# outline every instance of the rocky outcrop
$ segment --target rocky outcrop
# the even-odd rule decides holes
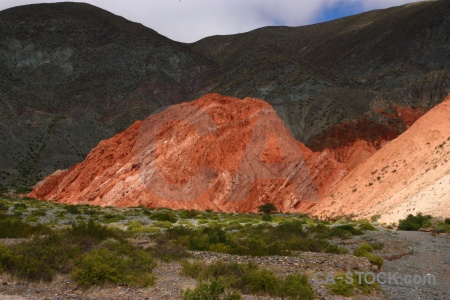
[[[411,213],[412,214],[419,212],[447,218],[450,214],[450,94],[442,103],[433,108],[414,123],[411,127],[398,137],[385,145],[352,171],[337,185],[319,201],[309,208],[309,212],[315,215],[327,218],[348,215],[367,218],[379,214],[382,222],[395,222]]]
[[[281,211],[293,211],[308,207],[312,201],[316,201],[346,174],[345,167],[331,158],[327,153],[314,153],[295,140],[271,106],[264,101],[250,98],[240,99],[211,94],[194,101],[173,106],[142,121],[138,121],[122,133],[100,143],[91,152],[83,162],[62,173],[51,175],[38,185],[29,196],[67,203],[83,203],[97,205],[165,207],[193,209],[211,209],[221,211],[255,211],[259,205],[268,202],[274,203]]]

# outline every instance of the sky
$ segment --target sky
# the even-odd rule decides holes
[[[94,5],[155,30],[161,34],[173,40],[190,43],[208,36],[230,34],[246,32],[260,27],[276,25],[291,26],[300,26],[322,22],[367,11],[401,5],[418,1],[416,0],[88,0],[78,1],[71,2],[84,2]],[[16,6],[37,3],[61,2],[52,0],[0,0],[0,10]]]

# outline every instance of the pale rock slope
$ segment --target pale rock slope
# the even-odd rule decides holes
[[[398,137],[385,145],[352,171],[328,193],[308,209],[309,213],[322,217],[331,218],[346,215],[353,215],[359,218],[368,218],[375,215],[381,215],[380,222],[396,222],[409,214],[415,214],[419,212],[439,217],[450,217],[450,94],[444,101],[436,106],[414,123],[411,127]]]

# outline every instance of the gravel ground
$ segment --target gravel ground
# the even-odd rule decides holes
[[[406,275],[417,275],[422,276],[428,274],[435,276],[436,280],[436,284],[408,284],[399,282],[399,284],[387,284],[382,287],[389,299],[402,300],[437,299],[450,299],[450,237],[446,236],[433,236],[429,233],[421,232],[398,232],[397,238],[401,241],[405,241],[412,250],[411,254],[399,259],[385,262],[384,271],[393,273],[398,272],[401,279]]]

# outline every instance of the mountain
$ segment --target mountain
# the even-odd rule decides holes
[[[81,160],[100,141],[125,129],[137,119],[141,119],[163,107],[191,99],[191,93],[201,86],[212,64],[204,57],[146,27],[87,4],[66,3],[28,5],[0,11],[0,153],[0,163],[3,180],[18,177],[24,184],[28,184],[59,168],[66,168]]]
[[[443,102],[436,106],[414,123],[411,127],[398,137],[388,143],[355,169],[333,188],[324,197],[309,208],[308,212],[316,215],[329,217],[347,215],[351,215],[368,218],[375,215],[380,215],[380,221],[387,222],[396,222],[410,214],[421,213],[448,218],[450,213],[450,94]]]
[[[174,42],[143,26],[129,21],[88,4],[74,3],[41,4],[16,7],[0,12],[0,154],[0,179],[3,184],[31,184],[58,169],[64,169],[82,160],[99,141],[106,139],[167,106],[197,98],[209,93],[218,93],[242,98],[249,97],[264,99],[273,106],[295,138],[316,152],[325,151],[337,160],[354,168],[370,154],[403,132],[450,92],[450,2],[446,0],[421,2],[362,14],[325,23],[300,27],[266,27],[238,35],[208,37],[192,44]]]
[[[134,206],[161,207],[243,212],[254,211],[264,203],[275,203],[278,209],[285,211],[298,210],[318,199],[346,174],[345,166],[337,162],[325,153],[313,153],[295,139],[271,106],[262,100],[248,98],[241,100],[233,97],[210,94],[192,102],[175,105],[142,121],[138,121],[123,132],[98,144],[81,164],[76,165],[65,171],[55,173],[39,183],[30,196],[54,201],[75,204],[79,203],[107,206]]]
[[[209,91],[241,97],[248,96],[264,99],[273,105],[286,122],[296,138],[315,150],[345,146],[359,139],[363,139],[376,144],[392,139],[402,132],[417,118],[444,98],[450,91],[450,41],[448,35],[450,31],[450,1],[425,1],[387,9],[374,11],[315,25],[299,27],[266,27],[242,34],[208,37],[189,46],[220,65],[215,76],[211,77]],[[406,109],[411,110],[410,119],[406,121],[401,112]]]

